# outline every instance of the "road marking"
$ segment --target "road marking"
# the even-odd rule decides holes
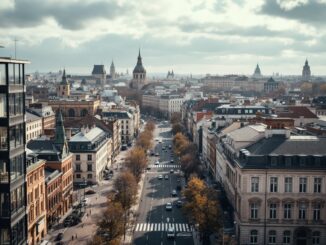
[[[183,229],[181,230],[186,230],[185,225],[186,224],[182,224]]]
[[[186,224],[186,228],[187,232],[189,232],[189,228],[188,224]]]
[[[143,225],[143,223],[141,223],[139,229],[139,231],[142,231]]]
[[[139,228],[139,222],[136,226],[135,230],[138,230]]]
[[[163,231],[163,232],[168,230],[171,227],[175,229],[175,231],[180,232],[191,232],[193,229],[193,227],[188,224],[184,223],[137,223],[135,227],[135,231],[138,232],[145,231],[143,232]]]
[[[155,223],[154,227],[154,231],[157,231],[157,224]]]
[[[151,224],[151,226],[150,230],[153,231],[154,228],[154,224]]]

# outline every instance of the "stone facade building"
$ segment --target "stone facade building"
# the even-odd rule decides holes
[[[138,56],[137,63],[133,71],[133,78],[131,81],[130,87],[136,89],[141,90],[143,86],[147,84],[146,75],[146,71],[142,63],[142,58],[139,49],[139,54]]]

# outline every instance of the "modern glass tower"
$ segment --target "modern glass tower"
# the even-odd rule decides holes
[[[27,61],[0,57],[0,244],[5,245],[15,245],[26,244],[27,240],[27,212],[26,207],[27,203],[26,196],[26,177],[25,130],[25,64],[30,63]]]

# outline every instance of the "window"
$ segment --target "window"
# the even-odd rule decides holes
[[[270,180],[270,192],[277,192],[278,190],[278,178],[276,177],[271,177]]]
[[[300,177],[299,180],[299,192],[301,193],[305,193],[307,190],[307,178],[305,177]]]
[[[253,219],[257,219],[258,217],[258,204],[256,203],[251,203],[250,206],[251,211],[250,218]]]
[[[320,219],[320,215],[321,205],[319,204],[315,204],[313,207],[313,220],[315,221],[319,221]]]
[[[320,232],[318,231],[314,231],[312,235],[312,244],[315,245],[319,245],[320,243]]]
[[[92,179],[92,174],[88,174],[87,177],[88,179]]]
[[[269,209],[270,207],[270,219],[276,219],[277,215],[277,204],[275,203],[271,203]]]
[[[80,161],[80,155],[78,153],[76,156],[76,161]]]
[[[286,230],[286,231],[283,232],[283,244],[291,244],[291,231]]]
[[[88,164],[87,167],[87,171],[92,171],[92,164]]]
[[[271,230],[270,232],[269,230],[268,239],[268,244],[276,244],[276,231],[275,230]]]
[[[322,179],[318,177],[317,177],[315,178],[314,179],[314,193],[321,193],[321,189]]]
[[[76,174],[76,178],[79,179],[81,178],[81,174]]]
[[[287,192],[292,192],[292,177],[285,177],[285,186],[284,191]]]
[[[81,172],[81,165],[80,164],[76,164],[76,172]]]
[[[4,64],[0,64],[0,85],[6,85],[6,65]],[[1,241],[0,244],[2,244]]]
[[[90,161],[92,161],[92,155],[90,154],[87,155],[87,160]]]
[[[251,192],[259,192],[259,177],[251,177]]]
[[[284,219],[291,219],[292,209],[292,204],[288,203],[287,203],[285,204],[284,205]]]
[[[306,219],[306,204],[304,203],[300,203],[299,206],[299,219],[303,220]]]
[[[251,230],[250,233],[250,244],[258,244],[258,231],[256,230]]]

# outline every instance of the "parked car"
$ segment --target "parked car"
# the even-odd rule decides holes
[[[174,170],[172,169],[171,168],[170,173],[174,173]]]
[[[61,241],[63,237],[63,233],[59,232],[61,233],[58,233],[55,239],[55,241]]]
[[[180,200],[178,200],[176,204],[178,208],[181,208],[182,206],[182,201]]]
[[[172,159],[171,158],[170,163],[174,163],[174,159]]]
[[[168,180],[169,178],[169,176],[167,175],[165,175],[165,180]]]
[[[95,194],[96,192],[92,189],[88,189],[85,193],[86,195]]]
[[[159,161],[157,160],[155,163],[155,165],[159,165]]]
[[[163,178],[162,174],[161,176],[160,174],[158,177],[159,180],[162,180]]]

